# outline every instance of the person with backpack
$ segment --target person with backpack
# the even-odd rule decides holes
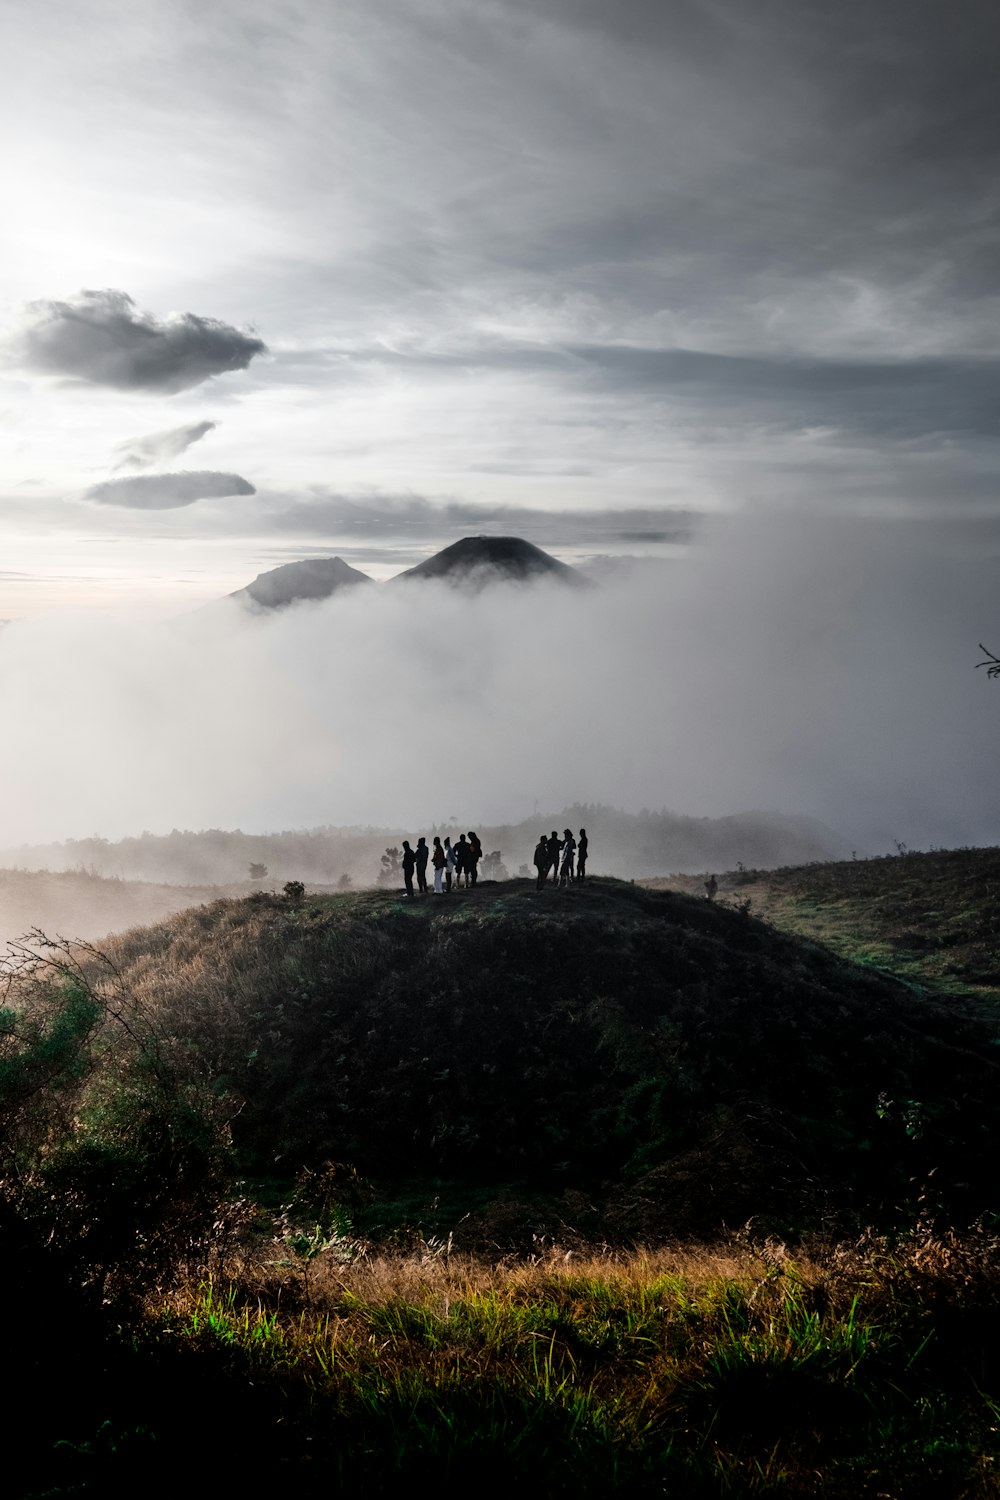
[[[471,874],[471,884],[476,887],[477,881],[477,868],[483,852],[480,840],[475,832],[470,831],[468,836],[469,840],[469,870]]]
[[[546,885],[549,866],[549,856],[546,836],[542,834],[536,846],[533,858],[537,873],[536,889],[540,890]]]

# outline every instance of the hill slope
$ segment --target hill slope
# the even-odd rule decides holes
[[[159,1025],[197,1050],[217,1083],[246,1099],[233,1129],[249,1161],[287,1173],[324,1160],[346,1161],[380,1182],[443,1180],[540,1192],[571,1205],[602,1233],[622,1237],[709,1231],[757,1216],[789,1227],[826,1217],[888,1221],[916,1213],[916,1197],[959,1221],[999,1207],[993,1168],[1000,1135],[1000,1077],[995,1028],[973,1005],[925,996],[736,912],[694,898],[602,881],[560,892],[518,882],[409,903],[393,893],[307,899],[299,905],[268,896],[216,903],[114,940],[108,950],[129,988],[155,1011]]]
[[[854,860],[772,870],[746,869],[720,876],[720,898],[749,903],[754,912],[788,932],[825,943],[852,961],[881,968],[948,993],[974,993],[1000,1000],[1000,849],[994,847],[903,853],[873,860]],[[652,888],[701,892],[702,877],[645,881]]]

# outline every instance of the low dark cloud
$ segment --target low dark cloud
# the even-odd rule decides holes
[[[682,543],[690,541],[697,519],[694,511],[672,508],[637,508],[544,510],[540,508],[484,505],[458,500],[434,501],[420,495],[354,495],[316,490],[307,497],[263,493],[260,501],[274,507],[270,530],[311,534],[323,530],[334,536],[369,540],[448,537],[451,541],[463,535],[482,533],[516,535],[542,546],[596,546],[641,535],[647,541]]]
[[[146,468],[156,464],[166,463],[175,458],[217,426],[216,421],[204,420],[168,430],[139,437],[117,445],[115,451],[119,458],[116,468]]]
[[[185,471],[163,475],[143,475],[106,481],[93,486],[85,492],[83,499],[100,504],[152,510],[181,508],[202,499],[255,494],[255,487],[239,475],[210,471]]]
[[[40,374],[65,377],[119,389],[174,394],[223,373],[245,369],[256,355],[267,351],[263,341],[220,320],[189,313],[173,313],[162,319],[141,310],[127,294],[115,289],[85,290],[67,301],[41,300],[28,304],[25,323],[13,342],[12,357],[27,369]]]
[[[679,347],[657,348],[619,343],[607,344],[568,344],[552,349],[487,344],[457,353],[404,353],[375,349],[353,355],[356,362],[420,368],[422,372],[465,370],[509,370],[546,375],[562,389],[599,388],[603,395],[666,396],[729,426],[771,426],[788,431],[822,428],[892,441],[947,435],[996,438],[1000,433],[1000,412],[996,400],[1000,359],[988,357],[810,358],[785,353],[727,354]],[[508,464],[472,464],[472,472],[525,472],[526,462]],[[587,468],[550,465],[546,472],[587,474]]]
[[[698,399],[718,411],[737,408],[747,421],[771,423],[786,429],[825,427],[886,438],[907,440],[943,434],[997,437],[1000,433],[1000,415],[996,399],[1000,362],[995,359],[945,359],[851,360],[721,355],[680,349],[654,350],[617,346],[591,347],[575,350],[596,378],[620,391],[623,386]]]

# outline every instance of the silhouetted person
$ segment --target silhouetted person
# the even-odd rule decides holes
[[[456,876],[456,887],[460,886],[463,873],[467,887],[469,882],[469,858],[471,851],[465,835],[463,833],[454,847]]]
[[[553,830],[547,841],[547,846],[549,857],[549,867],[553,875],[553,883],[558,883],[561,841],[557,832]]]
[[[564,832],[564,838],[561,848],[562,853],[560,871],[560,885],[564,886],[573,881],[574,877],[573,865],[576,846],[576,841],[573,836],[571,830],[567,828]]]
[[[414,897],[413,878],[416,860],[415,854],[407,840],[403,840],[402,847],[403,851],[402,862],[402,869],[407,895]]]
[[[419,837],[417,844],[417,848],[415,852],[417,885],[420,893],[427,893],[428,888],[426,877],[426,872],[429,855],[429,851],[424,837]]]
[[[585,878],[585,870],[588,854],[588,841],[585,829],[581,828],[579,834],[579,838],[577,846],[577,855],[576,878],[580,880]]]
[[[456,866],[455,852],[451,844],[450,837],[446,837],[444,841],[444,848],[446,861],[445,866],[445,877],[446,892],[450,894],[452,887],[453,874]]]
[[[474,887],[477,883],[477,868],[482,855],[482,845],[476,833],[470,830],[468,837],[469,843],[468,869],[471,876],[471,883]]]
[[[533,858],[537,873],[536,889],[541,890],[546,883],[549,866],[549,856],[546,836],[542,834],[535,849]]]
[[[718,883],[715,875],[711,874],[708,881],[705,882],[705,888],[708,900],[713,900],[718,890]]]
[[[433,841],[432,862],[434,874],[434,894],[443,894],[443,878],[446,865],[446,856],[439,836],[434,836]]]

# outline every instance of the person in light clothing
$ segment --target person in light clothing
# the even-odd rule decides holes
[[[443,877],[447,862],[445,853],[439,836],[434,836],[433,841],[432,862],[433,868],[434,894],[439,895],[443,893]]]

